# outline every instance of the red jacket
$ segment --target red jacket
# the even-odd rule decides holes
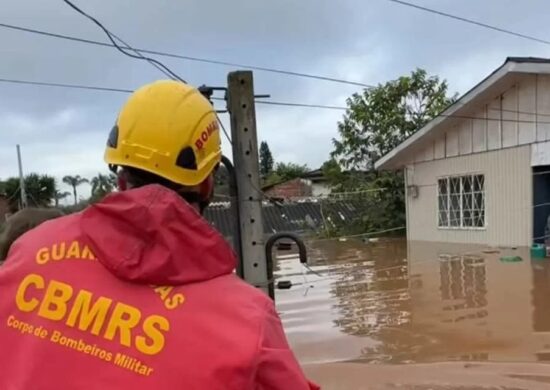
[[[15,242],[5,263],[0,269],[0,315],[3,325],[0,329],[0,390],[93,389],[202,389],[206,390],[229,389],[318,389],[307,381],[288,345],[272,301],[260,291],[243,282],[233,274],[235,258],[228,244],[189,206],[174,193],[158,185],[114,194],[83,212],[44,223]]]

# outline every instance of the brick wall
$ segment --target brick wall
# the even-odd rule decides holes
[[[305,197],[312,196],[312,190],[311,183],[307,180],[302,179],[298,178],[287,182],[276,185],[272,187],[265,191],[268,196],[286,199],[296,197]]]

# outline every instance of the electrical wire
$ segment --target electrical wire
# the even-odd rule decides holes
[[[229,143],[233,146],[233,142],[228,132],[225,127],[225,126],[217,114],[216,115],[217,119],[224,134]]]
[[[521,33],[488,24],[486,23],[448,13],[401,0],[387,0],[387,1],[399,4],[405,6],[413,8],[426,12],[442,16],[463,22],[481,27],[502,33],[525,39],[543,44],[550,45],[550,41],[536,37]]]
[[[321,105],[317,104],[294,103],[282,102],[273,101],[255,100],[256,104],[271,105],[279,106],[296,107],[319,108],[325,109],[340,110],[347,110],[347,108],[342,106]]]
[[[26,85],[46,86],[51,87],[55,87],[75,89],[79,89],[90,90],[111,92],[132,93],[134,90],[118,88],[103,87],[83,85],[73,84],[60,83],[42,82],[23,80],[12,79],[0,78],[0,82],[6,83]]]
[[[345,239],[365,237],[386,233],[404,230],[406,229],[406,226],[400,226],[398,227],[370,232],[363,233],[351,235],[344,235],[335,237],[321,238],[315,240],[316,242],[333,241],[339,241]]]
[[[341,79],[334,77],[318,75],[307,73],[259,66],[247,64],[243,64],[183,55],[155,50],[151,50],[140,48],[133,48],[138,52],[172,58],[196,62],[207,63],[217,65],[248,69],[284,75],[318,80],[369,88],[374,88],[374,86],[360,82]],[[115,45],[103,42],[61,34],[4,23],[0,23],[0,27],[13,30],[19,31],[60,39],[68,40],[76,42],[106,47],[116,47]]]
[[[69,0],[62,0],[77,12],[84,16],[90,20],[102,29],[116,49],[127,56],[136,59],[144,60],[148,62],[154,66],[167,76],[172,79],[178,80],[186,84],[186,82],[162,63],[156,60],[149,57],[144,56],[121,39],[112,33],[100,22],[95,18],[85,12],[78,7]],[[133,51],[139,55],[131,54],[122,48],[116,43],[115,38],[117,39],[129,49]]]
[[[177,80],[181,81],[185,83],[185,81],[183,80],[170,70],[165,70],[164,68],[168,68],[163,65],[162,66],[157,63],[157,61],[145,56],[130,46],[123,40],[115,34],[111,32],[110,34],[125,46],[124,48],[133,51],[140,58],[147,61],[165,75],[169,78],[173,80]],[[127,55],[129,54],[125,53]]]
[[[148,61],[150,63],[169,77],[172,76],[173,78],[185,83],[185,81],[163,64],[153,59],[144,56],[121,39],[112,33],[100,22],[97,19],[86,13],[70,1],[68,0],[62,0],[79,13],[89,19],[101,28],[107,36],[111,42],[119,51],[128,56],[134,58]],[[233,144],[232,140],[223,123],[216,112],[216,117],[221,127],[224,134],[232,146]],[[137,55],[133,55],[124,50],[116,43],[114,38],[118,39],[121,42],[128,48],[138,54]],[[250,180],[250,185],[260,194],[262,199],[271,199]],[[273,104],[283,105],[281,102],[270,102]],[[308,105],[312,107],[314,105]]]
[[[4,78],[0,78],[0,82],[25,85],[30,85],[54,87],[100,91],[111,92],[130,93],[135,92],[130,89],[106,87],[72,84],[63,83],[43,82]],[[288,102],[268,102],[260,100],[254,100],[258,104],[267,104],[274,103],[274,105],[296,107],[328,109],[335,109],[335,106],[328,106],[313,104],[307,104]],[[218,101],[225,101],[225,98],[215,97],[211,97],[210,99]],[[346,110],[345,106],[339,109]]]
[[[43,82],[4,78],[0,78],[0,82],[25,85],[30,85],[54,87],[89,90],[126,93],[131,93],[134,91],[130,89],[108,87],[104,87],[84,85],[63,83]],[[494,121],[498,122],[511,123],[544,124],[550,124],[550,121],[513,119],[495,118],[484,118],[466,115],[448,114],[440,114],[435,117],[446,117],[450,118]],[[310,104],[291,102],[274,102],[259,100],[255,100],[256,104],[272,105],[294,107],[329,109],[347,110],[347,108],[337,106],[314,104]],[[523,111],[507,110],[501,110],[495,109],[495,110],[512,113],[540,116],[546,116],[550,117],[550,113],[532,113]],[[211,100],[225,101],[225,98],[216,97],[212,97]]]

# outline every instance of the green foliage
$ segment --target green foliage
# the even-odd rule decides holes
[[[403,76],[398,79],[351,96],[347,101],[348,108],[343,119],[338,125],[339,139],[333,139],[334,148],[332,155],[345,169],[353,169],[372,170],[374,162],[394,148],[417,131],[449,105],[455,99],[447,97],[448,86],[446,81],[442,81],[436,76],[428,76],[425,70],[417,69],[408,76]]]
[[[281,162],[276,164],[275,169],[273,173],[280,181],[286,181],[301,177],[305,175],[305,174],[309,172],[309,168],[305,165],[301,165],[293,163],[283,163]]]
[[[83,178],[79,175],[75,175],[77,176],[66,176],[63,178],[63,182],[73,188],[74,203],[75,205],[78,203],[77,194],[77,187],[81,185],[81,184],[88,183],[88,179],[84,178]]]
[[[263,140],[260,145],[259,153],[260,163],[259,161],[260,167],[260,175],[262,178],[266,178],[272,173],[274,164],[274,159],[271,152],[268,144]]]
[[[334,149],[331,155],[331,159],[324,164],[323,170],[335,192],[351,192],[346,199],[357,205],[358,215],[354,221],[342,221],[336,216],[331,216],[330,204],[325,206],[327,217],[334,221],[326,234],[356,234],[389,229],[405,226],[405,215],[404,180],[401,172],[374,172],[375,162],[425,125],[456,99],[447,97],[448,85],[436,76],[428,76],[425,70],[418,69],[408,75],[353,95],[347,101],[348,108],[343,119],[338,125],[339,139],[333,139]]]
[[[117,184],[117,179],[116,175],[112,174],[104,174],[98,173],[98,175],[92,178],[90,182],[92,188],[91,191],[91,196],[90,200],[92,203],[103,199],[106,195],[110,193],[116,188]]]
[[[19,178],[12,177],[4,181],[0,182],[0,192],[4,194],[8,198],[10,211],[13,213],[19,209],[20,197],[20,190],[19,192],[20,183]]]
[[[28,199],[28,205],[36,207],[45,207],[50,205],[54,202],[56,187],[55,178],[47,175],[39,175],[35,173],[25,176],[25,187]]]
[[[66,191],[63,191],[63,192],[56,189],[54,196],[55,206],[58,207],[59,205],[59,201],[64,199],[71,195],[71,193]]]
[[[390,172],[371,172],[367,174],[346,176],[344,183],[354,183],[353,187],[348,187],[347,190],[352,192],[335,192],[329,198],[321,200],[321,207],[326,221],[324,235],[329,236],[350,235],[377,232],[405,226],[405,206],[403,177],[401,172],[396,173]],[[344,220],[338,215],[338,209],[342,207],[342,203],[356,211],[355,218]],[[405,230],[400,230],[383,235],[403,234]]]
[[[27,202],[29,206],[38,207],[46,207],[52,204],[55,198],[56,188],[55,178],[47,175],[40,175],[35,173],[31,173],[24,178],[25,187],[27,196]],[[20,207],[20,199],[21,195],[20,188],[20,182],[19,178],[12,177],[4,181],[0,182],[0,192],[5,194],[9,200],[10,211],[13,212],[17,211]]]

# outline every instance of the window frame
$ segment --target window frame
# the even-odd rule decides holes
[[[483,231],[488,229],[486,185],[486,175],[482,172],[475,172],[471,173],[449,175],[436,177],[436,225],[439,230],[474,231]],[[463,178],[470,177],[471,181],[472,207],[470,210],[470,218],[474,225],[474,211],[473,207],[476,191],[474,191],[475,185],[475,176],[483,176],[483,191],[481,191],[483,198],[483,218],[484,226],[464,226],[463,189]],[[451,226],[451,181],[452,177],[458,179],[460,184],[459,195],[460,226]],[[447,184],[446,192],[447,198],[447,226],[440,226],[440,180],[445,180]]]

